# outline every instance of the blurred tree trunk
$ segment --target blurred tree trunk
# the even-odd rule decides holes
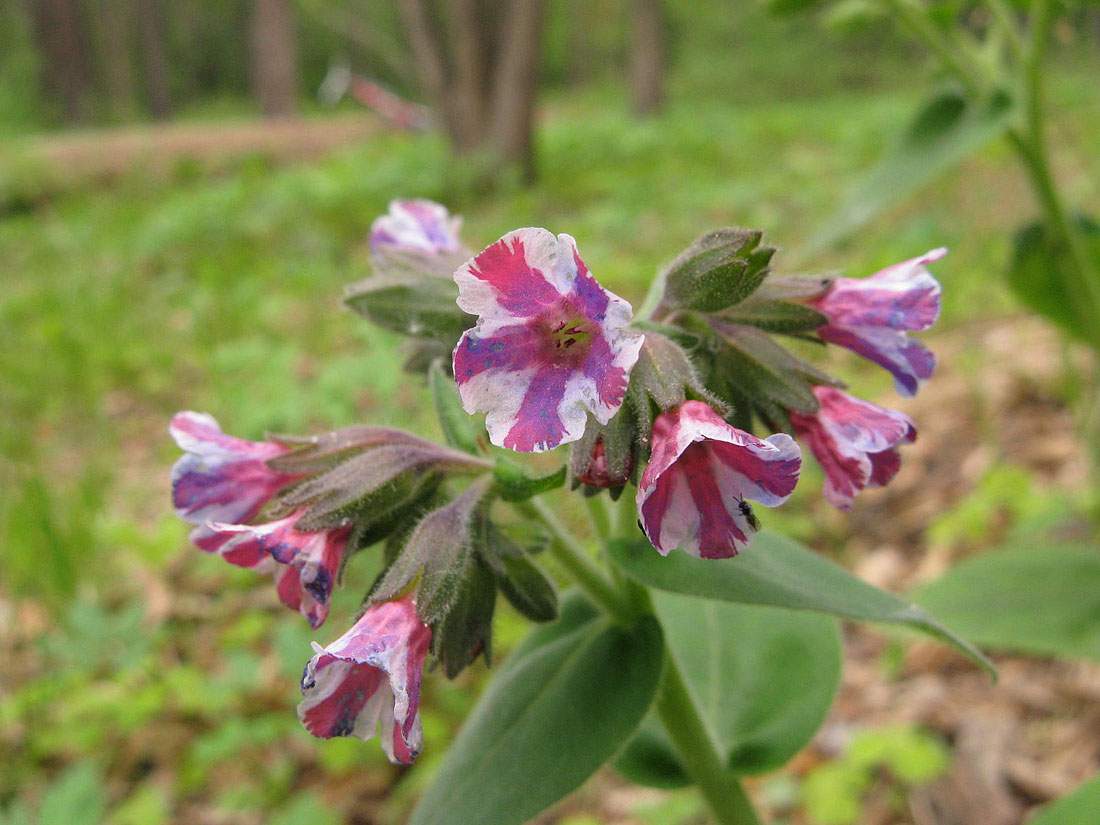
[[[459,155],[481,152],[492,155],[496,171],[505,166],[519,166],[528,181],[533,179],[535,166],[533,148],[534,107],[540,63],[544,0],[451,0],[444,4],[446,12],[440,20],[426,0],[400,0],[399,7],[421,85],[441,120],[454,151]]]
[[[66,122],[77,123],[86,120],[88,115],[88,94],[91,75],[89,61],[87,35],[78,0],[31,0],[29,5],[36,39],[43,66],[42,80],[46,97],[59,102],[62,115]]]
[[[97,61],[101,67],[112,119],[122,122],[132,119],[135,111],[134,76],[131,61],[131,21],[134,15],[131,0],[96,0],[94,16]]]
[[[270,117],[287,116],[296,112],[298,84],[297,46],[293,3],[289,0],[255,0],[251,24],[252,60],[252,82],[255,96],[264,114]]]
[[[664,101],[664,85],[666,54],[666,26],[662,0],[633,0],[631,26],[632,40],[630,54],[630,79],[633,107],[636,114],[643,116],[659,111]]]
[[[170,84],[169,63],[167,53],[167,22],[162,0],[136,0],[139,36],[149,110],[155,119],[160,120],[170,118],[172,111]]]

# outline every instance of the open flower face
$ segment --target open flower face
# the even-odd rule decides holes
[[[830,322],[817,331],[824,341],[848,348],[891,372],[899,393],[910,397],[917,392],[921,380],[931,377],[935,366],[934,355],[918,342],[909,339],[906,333],[928,329],[939,316],[941,290],[939,284],[925,267],[945,256],[947,249],[938,248],[923,255],[889,267],[865,279],[839,278],[832,282],[827,292],[812,303]]]
[[[903,414],[853,397],[835,388],[820,386],[813,389],[820,405],[819,411],[811,415],[792,412],[790,418],[798,437],[804,440],[825,472],[824,495],[831,505],[843,510],[849,509],[856,494],[867,486],[883,486],[893,478],[900,468],[900,457],[897,446],[916,439],[916,430],[911,420]]]
[[[301,514],[295,513],[285,518],[264,524],[248,525],[213,523],[208,526],[210,534],[217,543],[217,551],[228,561],[236,565],[274,573],[280,600],[288,607],[301,613],[315,629],[327,619],[331,596],[347,546],[351,525],[318,532],[298,531],[295,526]]]
[[[251,520],[278,491],[297,477],[271,470],[266,462],[288,451],[277,443],[248,441],[224,434],[213,416],[193,412],[180,412],[173,417],[168,431],[185,454],[175,463],[172,473],[172,495],[177,514],[186,521],[197,526],[191,533],[191,541],[203,549],[212,552],[218,550],[219,542],[206,526],[210,522],[239,523]]]
[[[392,200],[388,214],[378,217],[372,224],[370,235],[370,249],[375,253],[387,251],[425,255],[459,252],[462,248],[458,235],[462,220],[460,216],[452,216],[445,207],[429,200],[420,199]]]
[[[749,543],[757,525],[747,498],[770,507],[781,505],[795,488],[802,463],[798,445],[787,434],[776,434],[762,440],[727,423],[704,402],[689,401],[660,415],[653,424],[652,457],[642,476],[636,499],[642,526],[653,546],[665,556],[675,548],[703,558],[724,558],[734,556]]]
[[[573,238],[564,234],[556,236],[544,229],[526,228],[512,231],[460,267],[454,276],[459,288],[458,306],[478,318],[477,326],[463,334],[454,352],[454,373],[466,412],[484,412],[491,443],[523,452],[543,451],[581,438],[589,412],[605,425],[621,406],[630,374],[643,342],[643,335],[628,329],[632,310],[628,303],[600,286],[579,256]]]
[[[431,642],[431,630],[420,620],[411,597],[371,606],[349,631],[325,648],[315,644],[316,655],[306,665],[301,684],[303,699],[298,708],[299,719],[314,736],[325,738],[353,735],[365,740],[373,737],[380,723],[383,749],[392,762],[410,764],[421,749],[422,734],[418,710],[422,667]]]

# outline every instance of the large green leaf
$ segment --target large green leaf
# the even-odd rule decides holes
[[[1100,808],[1100,776],[1088,780],[1068,795],[1044,807],[1032,818],[1028,821],[1027,825],[1096,825]]]
[[[999,92],[983,103],[969,102],[962,92],[953,88],[940,91],[923,104],[897,141],[865,176],[853,186],[839,209],[809,243],[809,251],[820,250],[845,237],[886,209],[900,202],[1007,130],[1015,113],[1015,107],[1008,93]]]
[[[825,616],[701,599],[664,592],[654,592],[655,606],[668,646],[718,748],[735,774],[753,774],[772,770],[784,764],[812,738],[829,709],[839,683],[842,655],[836,620]],[[647,724],[615,762],[618,769],[633,781],[667,787],[688,781],[660,727]]]
[[[1070,259],[1068,249],[1052,235],[1043,223],[1033,223],[1018,231],[1014,240],[1014,256],[1008,271],[1008,281],[1014,292],[1026,305],[1076,338],[1096,346],[1098,331],[1091,325],[1087,301],[1087,284],[1074,282],[1078,277]],[[1079,216],[1077,220],[1078,230],[1084,240],[1084,251],[1100,266],[1100,226],[1086,216]]]
[[[648,710],[656,690],[663,663],[661,631],[653,617],[646,617],[628,629],[593,615],[573,598],[566,601],[559,622],[537,628],[501,669],[467,721],[411,819],[411,825],[450,825],[457,822],[484,825],[520,825],[582,784],[601,765],[633,734]]]
[[[979,650],[939,622],[919,607],[861,581],[847,571],[794,541],[766,531],[755,536],[752,546],[745,553],[730,559],[700,559],[677,551],[664,558],[644,540],[616,540],[610,547],[612,557],[629,576],[642,583],[658,589],[719,600],[819,612],[850,619],[901,625],[929,634],[954,646],[994,674],[994,667]]]
[[[915,593],[913,598],[978,643],[992,648],[1036,654],[1100,659],[1100,549],[1076,546],[1046,547],[1029,544],[985,553],[962,563]]]

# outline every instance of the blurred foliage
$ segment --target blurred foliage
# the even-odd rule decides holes
[[[803,802],[810,819],[820,825],[850,825],[858,821],[862,808],[862,799],[874,786],[881,770],[887,772],[887,782],[904,788],[929,782],[945,772],[949,765],[949,752],[941,742],[930,735],[909,727],[887,727],[863,731],[855,735],[845,754],[840,758],[813,769],[808,775],[802,787]]]

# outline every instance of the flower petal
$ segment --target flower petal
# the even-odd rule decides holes
[[[889,371],[894,377],[896,390],[903,396],[911,397],[916,394],[922,381],[932,377],[936,363],[934,354],[918,342],[910,339],[904,332],[880,327],[843,328],[827,326],[819,329],[818,333],[823,341],[845,347]]]
[[[420,621],[410,597],[370,607],[351,629],[325,649],[315,646],[316,654],[306,666],[301,685],[303,697],[298,709],[299,718],[313,735],[324,738],[351,735],[364,739],[372,738],[381,723],[384,749],[391,761],[407,764],[413,761],[421,746],[422,738],[418,710],[422,667],[430,645],[431,630]]]
[[[816,302],[817,308],[828,317],[832,325],[846,327],[883,327],[904,331],[920,331],[930,328],[938,318],[941,306],[941,286],[927,269],[927,265],[943,258],[947,252],[946,248],[938,248],[918,257],[890,266],[867,278],[861,279],[839,278],[833,281],[827,293]]]
[[[751,498],[767,506],[777,506],[787,499],[797,482],[801,461],[798,445],[786,434],[777,434],[762,440],[729,425],[704,402],[690,401],[659,416],[653,427],[653,452],[638,489],[636,501],[644,530],[652,543],[663,555],[676,548],[707,559],[733,556],[748,545],[756,525],[746,498]]]
[[[296,477],[271,470],[265,462],[288,451],[283,446],[269,442],[253,442],[226,435],[211,416],[192,412],[182,412],[173,417],[169,432],[186,454],[174,464],[172,475],[173,501],[178,515],[186,521],[200,526],[212,521],[235,523],[250,520],[276,492]]]
[[[452,216],[444,206],[426,199],[391,200],[388,214],[376,218],[372,225],[370,235],[370,248],[373,253],[392,252],[434,255],[462,250],[459,235],[462,219],[458,216]]]
[[[829,503],[841,510],[850,509],[856,494],[867,486],[882,486],[889,482],[900,469],[900,455],[896,449],[901,443],[915,441],[916,430],[911,420],[903,414],[851,396],[835,388],[819,386],[814,388],[814,393],[819,402],[819,409],[815,414],[791,413],[791,422],[798,436],[806,441],[825,474],[824,494]]]
[[[511,232],[467,262],[454,275],[460,289],[458,304],[464,311],[479,315],[477,326],[464,334],[454,352],[454,371],[465,410],[470,413],[485,412],[487,429],[493,444],[525,452],[545,450],[581,438],[589,411],[600,423],[607,423],[623,403],[630,371],[637,359],[644,337],[627,328],[631,318],[630,304],[600,287],[579,256],[574,240],[568,235],[555,236],[543,229],[527,228]]]

